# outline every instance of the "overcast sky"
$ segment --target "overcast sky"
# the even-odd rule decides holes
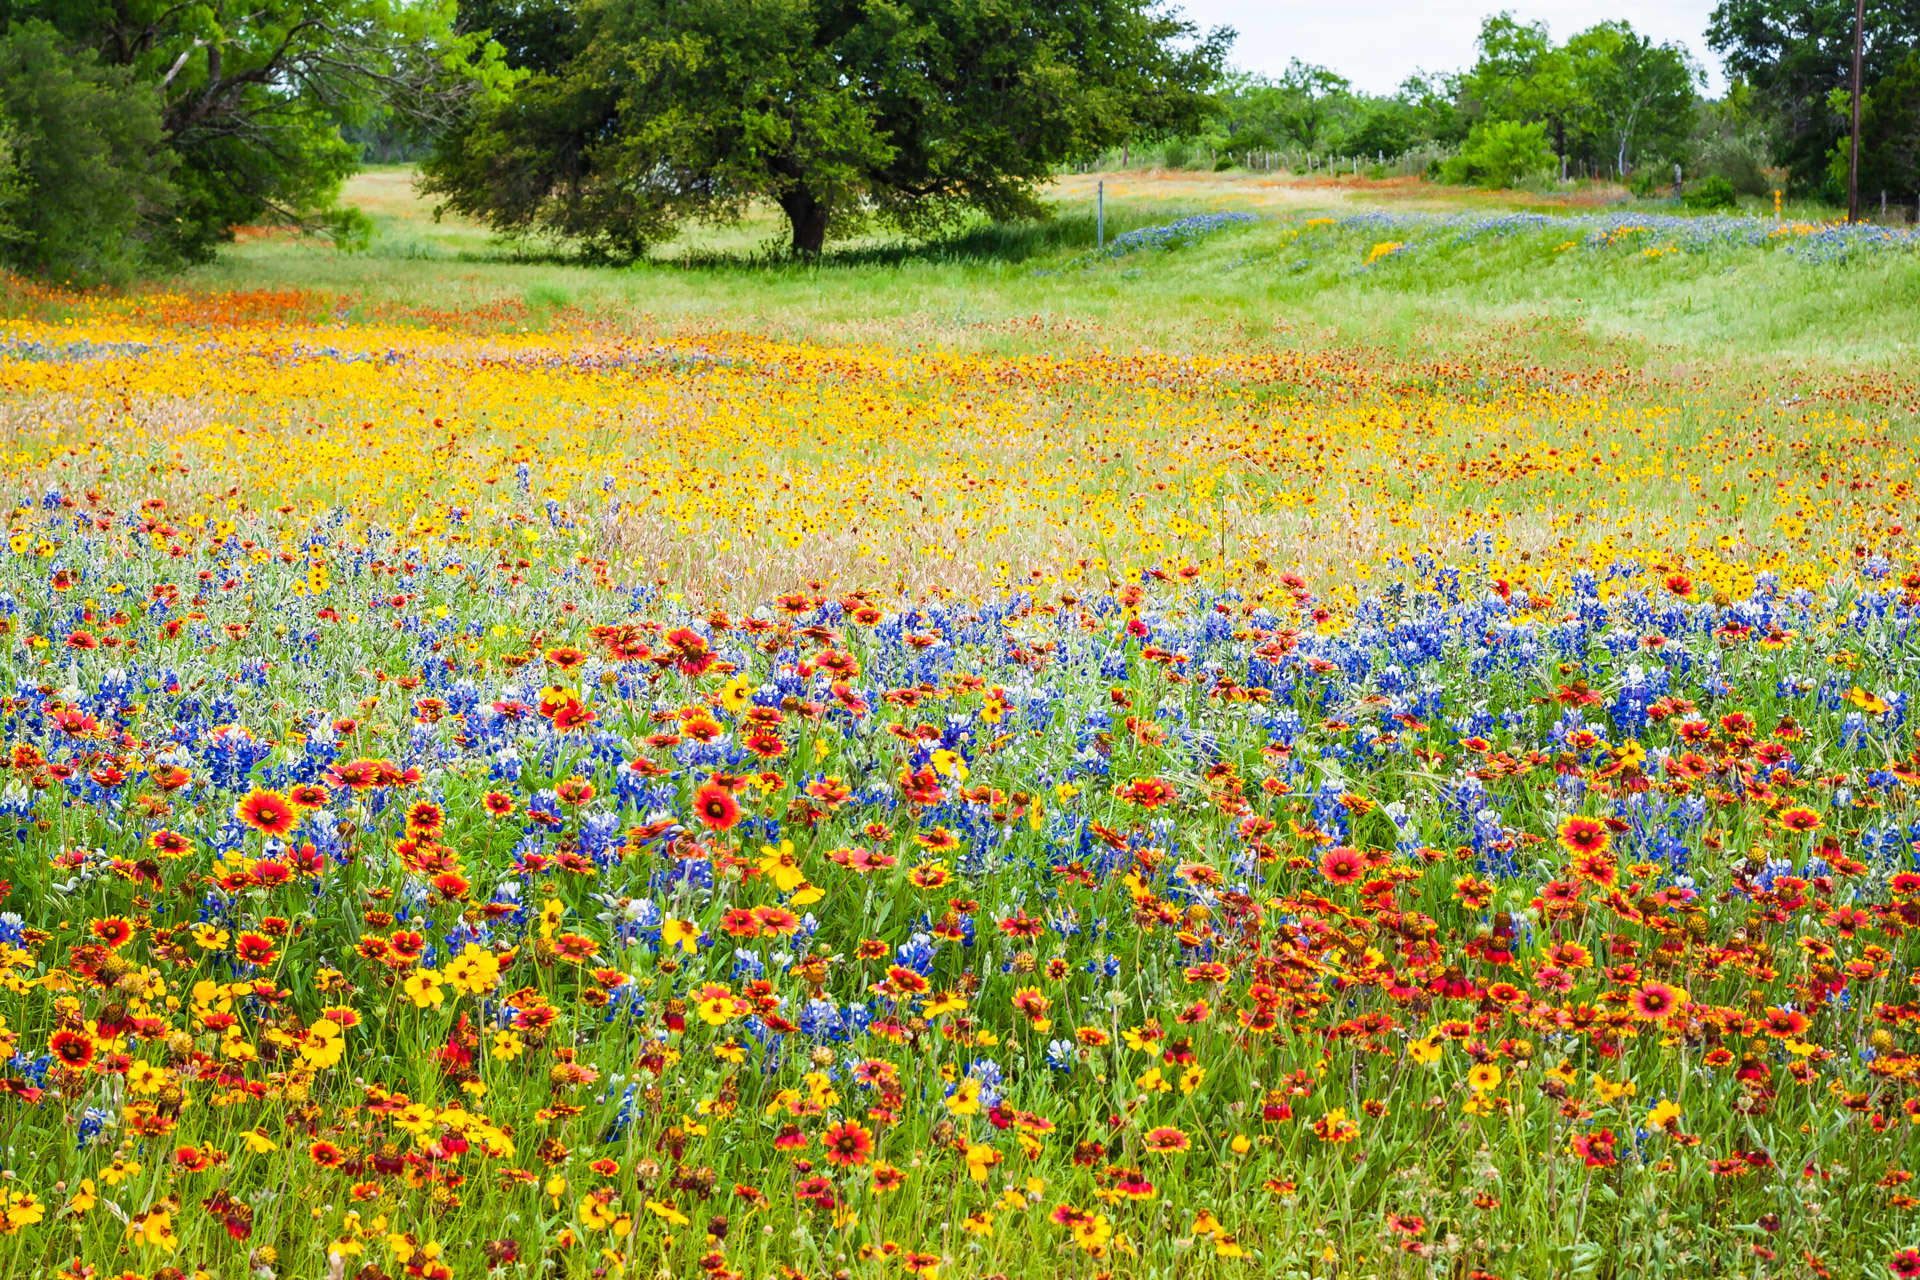
[[[1683,44],[1708,73],[1710,93],[1724,89],[1724,76],[1703,35],[1715,0],[1473,0],[1342,0],[1338,3],[1300,3],[1293,0],[1175,0],[1188,16],[1204,28],[1225,24],[1239,32],[1230,60],[1243,71],[1278,75],[1292,57],[1326,66],[1349,78],[1358,89],[1377,94],[1391,93],[1413,70],[1444,71],[1463,69],[1474,61],[1473,42],[1483,16],[1507,7],[1522,21],[1545,20],[1555,40],[1562,40],[1602,20],[1624,19],[1659,43],[1670,40]]]

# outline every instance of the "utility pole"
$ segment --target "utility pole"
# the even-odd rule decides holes
[[[1864,14],[1864,0],[1856,0],[1852,69],[1850,156],[1848,180],[1848,222],[1859,222],[1859,201],[1858,178],[1860,151],[1860,119],[1862,84],[1862,57]]]

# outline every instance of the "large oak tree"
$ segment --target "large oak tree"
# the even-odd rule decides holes
[[[1147,0],[581,0],[570,10],[564,59],[542,46],[511,97],[481,104],[442,138],[422,183],[453,209],[509,234],[557,237],[611,259],[631,258],[690,220],[734,220],[754,201],[772,201],[786,214],[795,251],[816,254],[831,235],[876,219],[912,232],[931,229],[970,209],[1001,219],[1041,212],[1035,189],[1061,163],[1136,138],[1190,132],[1214,109],[1206,92],[1218,77],[1231,31],[1207,34]],[[513,15],[511,0],[486,0],[495,22]]]

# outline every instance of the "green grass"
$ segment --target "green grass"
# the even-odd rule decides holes
[[[1184,248],[1087,265],[1095,234],[1089,177],[1062,182],[1050,222],[973,227],[926,244],[875,236],[836,247],[818,263],[793,262],[779,253],[781,226],[771,211],[759,211],[736,227],[697,228],[633,268],[575,266],[545,246],[511,246],[460,220],[440,219],[409,190],[406,170],[381,169],[355,180],[347,194],[371,213],[377,230],[368,252],[347,255],[315,241],[274,238],[239,244],[178,281],[193,290],[313,289],[346,295],[363,308],[421,307],[454,311],[518,302],[531,328],[584,319],[642,329],[740,330],[819,341],[940,346],[1012,353],[1151,348],[1177,350],[1365,346],[1392,355],[1467,357],[1496,353],[1518,360],[1573,365],[1630,363],[1662,375],[1764,379],[1781,369],[1899,373],[1915,358],[1920,254],[1891,252],[1815,266],[1775,248],[1724,249],[1645,260],[1628,250],[1552,252],[1565,235],[1553,228],[1422,252],[1359,271],[1373,233],[1329,227],[1299,232],[1307,218],[1364,212],[1669,211],[1665,203],[1626,201],[1582,210],[1513,192],[1499,196],[1393,184],[1353,189],[1222,175],[1108,175],[1108,236],[1191,213],[1236,208],[1259,213],[1262,222]]]

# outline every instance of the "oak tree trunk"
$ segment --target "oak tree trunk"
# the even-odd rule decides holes
[[[792,248],[795,255],[816,256],[823,250],[828,223],[829,210],[826,204],[815,197],[803,183],[795,182],[779,199],[779,204],[789,219],[792,232]]]

